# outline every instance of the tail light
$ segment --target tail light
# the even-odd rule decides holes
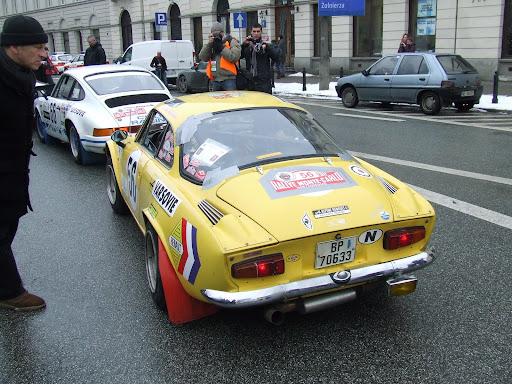
[[[114,132],[118,130],[120,130],[124,131],[128,133],[137,133],[141,126],[142,125],[135,125],[133,126],[128,127],[112,128],[103,128],[105,129],[94,128],[93,135],[93,136],[98,137],[105,136],[109,136]]]
[[[384,249],[391,250],[396,249],[401,247],[405,247],[420,241],[425,238],[425,232],[426,232],[424,227],[412,227],[410,228],[406,228],[395,230],[387,231],[384,235]]]
[[[232,276],[235,278],[255,278],[283,274],[284,272],[284,259],[282,254],[274,254],[251,260],[238,263],[232,266]]]
[[[450,81],[441,81],[441,87],[444,88],[453,88],[455,86],[454,82]]]

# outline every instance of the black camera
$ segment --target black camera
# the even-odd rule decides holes
[[[253,43],[256,43],[256,39],[255,39],[252,37],[248,37],[247,40]]]
[[[221,42],[222,42],[223,37],[222,36],[220,33],[217,33],[213,35],[214,41]]]

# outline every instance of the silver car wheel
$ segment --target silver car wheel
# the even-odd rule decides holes
[[[146,234],[145,255],[145,262],[147,274],[148,282],[151,293],[155,294],[157,285],[158,256],[158,250],[155,246],[156,242],[154,238],[154,234],[152,230],[148,230]]]
[[[185,76],[181,75],[178,79],[178,87],[181,93],[187,93],[188,91],[188,87],[187,80]]]

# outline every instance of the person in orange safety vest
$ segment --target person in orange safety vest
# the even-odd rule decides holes
[[[224,91],[236,90],[236,77],[237,71],[236,66],[241,54],[241,47],[238,41],[229,35],[225,35],[223,25],[219,22],[214,22],[211,27],[211,31],[208,42],[204,44],[199,54],[199,59],[208,63],[206,72],[213,84],[212,90],[215,91],[226,90]]]

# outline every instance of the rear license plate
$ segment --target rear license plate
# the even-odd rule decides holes
[[[357,240],[357,236],[353,236],[351,237],[343,238],[331,241],[317,243],[316,248],[316,252],[315,267],[316,269],[328,267],[334,265],[350,262],[354,260],[355,256],[355,251]]]
[[[462,91],[461,93],[461,97],[465,97],[474,96],[474,90],[470,90],[468,91]]]

